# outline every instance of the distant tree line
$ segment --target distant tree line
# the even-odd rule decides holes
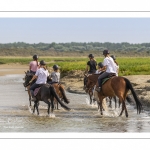
[[[46,51],[48,52],[50,51],[56,53],[54,54],[61,52],[74,52],[82,53],[92,51],[103,51],[104,49],[108,49],[114,52],[116,52],[124,54],[128,53],[139,54],[143,53],[149,55],[150,55],[150,43],[148,43],[134,44],[125,42],[119,43],[114,43],[106,42],[102,43],[98,42],[87,42],[89,43],[83,42],[79,42],[61,43],[54,43],[56,42],[48,43],[43,43],[41,42],[36,44],[36,43],[31,44],[22,42],[13,42],[15,43],[0,44],[0,55],[15,55],[20,54],[21,56],[23,52],[27,52],[28,56],[29,55],[36,52],[41,53],[44,51],[45,53]]]

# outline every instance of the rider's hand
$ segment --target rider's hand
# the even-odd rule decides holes
[[[30,80],[29,83],[32,83],[32,80]]]

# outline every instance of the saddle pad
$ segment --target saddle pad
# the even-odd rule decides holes
[[[111,78],[105,78],[102,80],[102,84],[103,84]]]
[[[37,88],[34,90],[34,95],[35,97],[38,93],[41,87]]]

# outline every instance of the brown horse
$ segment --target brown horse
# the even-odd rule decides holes
[[[120,103],[122,103],[122,108],[121,112],[119,116],[121,116],[124,110],[125,110],[125,114],[127,118],[128,116],[128,114],[125,102],[127,95],[128,91],[131,90],[133,96],[136,103],[137,109],[137,113],[141,114],[140,113],[142,109],[142,105],[137,96],[130,82],[127,78],[123,77],[113,76],[115,77],[112,77],[103,84],[100,92],[98,92],[98,95],[99,99],[98,103],[100,107],[101,115],[103,115],[102,108],[102,103],[104,98],[107,97],[112,97],[117,96],[119,99]],[[86,88],[88,88],[95,83],[97,83],[98,77],[100,75],[96,74],[92,74],[92,75],[86,77]]]
[[[90,76],[92,74],[84,74],[85,78],[84,76],[84,84],[83,91],[84,89],[86,93],[89,94],[90,100],[90,104],[94,103],[96,100],[95,95],[94,97],[95,93],[97,95],[95,92],[97,91],[94,90],[94,86],[95,86],[97,82],[96,79],[94,84],[94,82],[91,84],[90,85],[87,89],[86,84],[87,80],[86,82],[87,78],[87,76]],[[114,98],[115,104],[115,109],[117,107],[116,102],[116,97],[112,97],[108,97],[109,101],[109,107],[112,108],[112,99]],[[98,75],[100,75],[99,73]],[[99,109],[99,106],[98,107]]]
[[[59,83],[53,83],[52,86],[54,87],[57,94],[61,100],[62,101],[63,101],[68,104],[70,102],[68,98],[66,97],[65,90],[63,85]],[[58,102],[55,98],[54,101],[55,105],[56,103],[55,109],[58,109]]]

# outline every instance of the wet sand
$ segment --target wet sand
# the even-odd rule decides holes
[[[4,64],[0,65],[0,76],[3,76],[9,74],[24,74],[24,71],[26,71],[30,68],[29,67],[28,65],[12,64]]]

